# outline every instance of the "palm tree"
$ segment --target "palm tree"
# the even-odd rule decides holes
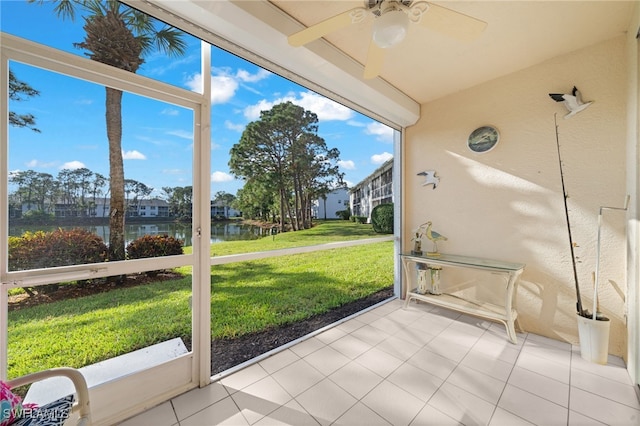
[[[55,4],[54,11],[58,17],[74,20],[77,8],[84,13],[86,38],[81,42],[73,45],[86,51],[86,55],[93,60],[135,73],[144,62],[143,56],[153,51],[159,51],[170,56],[178,56],[185,53],[186,44],[182,37],[185,34],[172,27],[165,25],[145,14],[113,0],[27,0],[31,3],[41,4],[48,2]],[[124,222],[125,218],[124,170],[121,145],[122,135],[122,90],[106,87],[106,126],[109,145],[110,218],[109,261],[125,259]]]

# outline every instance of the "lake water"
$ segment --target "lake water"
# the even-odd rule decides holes
[[[145,235],[162,235],[166,234],[184,241],[185,246],[193,246],[191,223],[143,223],[126,224],[125,229],[125,244]],[[236,240],[249,240],[261,238],[263,236],[269,235],[269,230],[264,230],[258,226],[234,223],[212,223],[211,228],[211,243]],[[59,228],[66,229],[85,229],[101,237],[104,241],[108,243],[109,237],[109,225],[75,226],[55,226],[27,225],[13,226],[9,225],[9,236],[20,236],[27,232],[44,231],[49,232]]]

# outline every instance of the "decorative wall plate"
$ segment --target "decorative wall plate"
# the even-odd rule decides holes
[[[467,144],[470,150],[477,153],[481,153],[488,152],[496,146],[499,140],[499,132],[494,126],[483,126],[476,129],[469,135]]]

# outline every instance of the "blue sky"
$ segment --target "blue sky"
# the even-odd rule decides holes
[[[319,134],[330,148],[340,149],[340,167],[349,185],[356,184],[391,157],[393,152],[393,131],[388,127],[213,46],[212,51],[212,140],[211,193],[222,191],[234,194],[243,184],[231,176],[228,169],[229,150],[239,140],[246,125],[258,119],[261,110],[267,110],[279,102],[290,101],[318,114]],[[40,95],[21,102],[11,102],[10,109],[20,114],[33,113],[41,133],[19,128],[9,128],[9,171],[30,169],[55,176],[63,169],[83,167],[108,176],[107,140],[104,119],[104,87],[11,61],[10,66],[18,78],[40,91]],[[161,195],[163,186],[184,186],[192,184],[192,129],[193,113],[189,110],[125,92],[123,99],[123,130],[122,145],[126,178],[137,180],[155,188],[154,195]],[[55,17],[50,4],[29,4],[21,0],[0,0],[0,28],[4,32],[82,56],[83,52],[72,45],[84,39],[83,22],[77,15],[75,22]],[[148,55],[138,73],[189,90],[200,90],[202,79],[200,68],[200,41],[188,35],[186,55],[171,60],[160,54]]]

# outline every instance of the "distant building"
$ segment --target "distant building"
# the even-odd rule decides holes
[[[338,219],[341,217],[336,214],[336,212],[349,209],[349,196],[347,188],[339,188],[326,195],[326,197],[313,201],[312,212],[313,217],[320,219]]]
[[[109,199],[100,198],[95,201],[87,202],[84,208],[76,204],[66,203],[56,203],[52,209],[54,216],[58,218],[79,217],[92,218],[109,217],[110,207]],[[170,210],[168,201],[157,198],[150,199],[126,200],[127,210],[127,217],[150,218],[170,218]],[[211,202],[211,218],[228,218],[241,216],[241,212],[219,202]],[[10,212],[12,218],[19,218],[29,211],[38,211],[37,206],[33,203],[23,203],[21,208],[14,207]],[[341,209],[345,209],[348,204],[348,197],[345,192],[343,198],[347,204]]]
[[[350,189],[350,204],[352,215],[357,216],[365,216],[368,218],[367,222],[370,222],[371,214],[372,209],[378,205],[388,203],[394,202],[393,185],[393,159],[390,159],[363,180]]]
[[[227,205],[224,205],[221,201],[214,202],[212,201],[210,206],[211,212],[211,218],[223,218],[227,219],[233,217],[237,217],[241,216],[241,212],[238,211]]]
[[[76,204],[68,203],[58,203],[54,204],[53,209],[54,216],[58,218],[79,217],[91,218],[100,217],[109,217],[110,207],[109,199],[100,198],[95,201],[92,200],[86,203],[84,207]],[[165,200],[155,198],[134,201],[130,200],[126,200],[127,208],[127,217],[144,217],[148,218],[169,217],[169,205]],[[32,203],[23,203],[22,208],[22,215],[31,210],[37,210],[37,206]]]
[[[149,199],[139,200],[136,205],[134,209],[137,213],[137,217],[169,217],[169,204],[164,200],[155,198],[153,199]]]

